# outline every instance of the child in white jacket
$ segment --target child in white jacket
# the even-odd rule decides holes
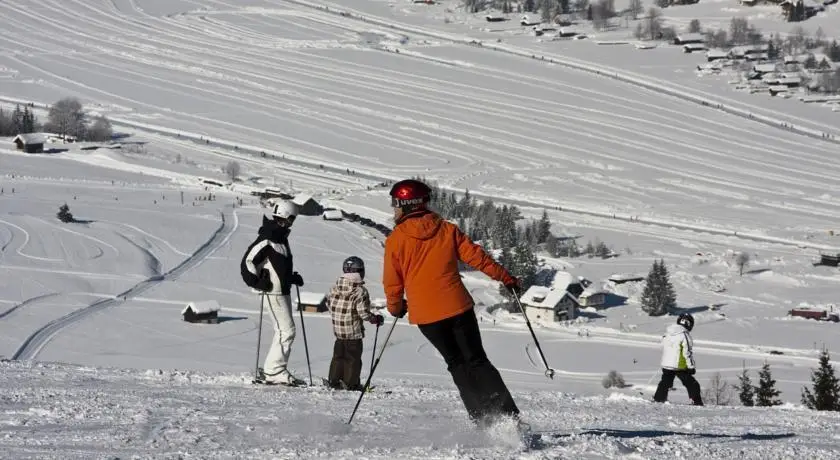
[[[661,363],[662,371],[662,376],[654,397],[654,402],[665,402],[668,398],[668,393],[673,384],[675,377],[679,378],[687,390],[688,394],[694,405],[703,406],[700,385],[694,377],[696,371],[693,353],[693,343],[690,333],[694,325],[694,318],[689,313],[684,313],[679,316],[677,323],[668,327],[662,340],[663,352]]]

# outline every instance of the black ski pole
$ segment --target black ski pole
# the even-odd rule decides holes
[[[378,365],[383,355],[395,326],[399,320],[399,318],[395,318],[384,341],[383,346],[371,369],[370,373],[347,423],[349,425],[352,421],[359,407],[362,400],[370,385],[374,372]]]
[[[379,330],[381,325],[379,322],[376,326],[376,330],[375,335],[373,347],[371,355],[371,365],[370,369],[371,369],[370,373],[372,373],[376,351],[376,347],[378,338]]]
[[[261,332],[263,319],[265,292],[260,292],[260,311],[257,342],[256,355],[255,373],[254,382],[258,380],[260,376],[259,369],[259,364],[261,341]]]
[[[522,305],[516,292],[515,293],[512,289],[508,289],[514,298],[522,313],[535,344],[542,360],[546,368],[545,374],[547,378],[553,379],[555,373],[554,369],[550,368],[545,357],[538,340],[533,329],[529,319]]]
[[[298,307],[300,315],[301,323],[301,327],[303,334],[305,349],[307,363],[309,375],[310,386],[313,385],[312,374],[311,369],[310,358],[309,354],[305,326],[304,321],[303,310],[301,305],[301,301],[299,287],[298,285],[295,285],[297,294],[298,303]]]

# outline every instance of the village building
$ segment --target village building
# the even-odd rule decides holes
[[[27,153],[42,153],[44,150],[45,139],[43,134],[33,133],[27,133],[25,134],[18,134],[13,140],[17,150],[21,150]]]

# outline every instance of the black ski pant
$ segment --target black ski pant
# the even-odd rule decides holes
[[[500,415],[518,415],[519,411],[499,372],[487,358],[482,342],[475,311],[471,309],[466,312],[438,322],[419,326],[420,331],[438,351],[444,359],[466,409],[471,419],[477,423],[489,417]]]
[[[700,385],[693,375],[695,370],[680,370],[668,369],[662,368],[662,376],[654,396],[654,401],[659,402],[665,402],[668,398],[668,393],[673,385],[675,377],[679,379],[688,391],[689,398],[692,400],[694,405],[703,405]]]
[[[328,379],[331,386],[340,386],[339,382],[343,382],[345,386],[351,389],[355,389],[360,387],[360,376],[362,368],[362,361],[363,341],[360,339],[336,339],[334,347],[333,355],[329,370]]]

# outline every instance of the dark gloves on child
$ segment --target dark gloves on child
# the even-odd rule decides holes
[[[384,323],[384,319],[382,315],[377,315],[370,316],[369,321],[372,325],[373,324],[378,327],[382,325]]]

